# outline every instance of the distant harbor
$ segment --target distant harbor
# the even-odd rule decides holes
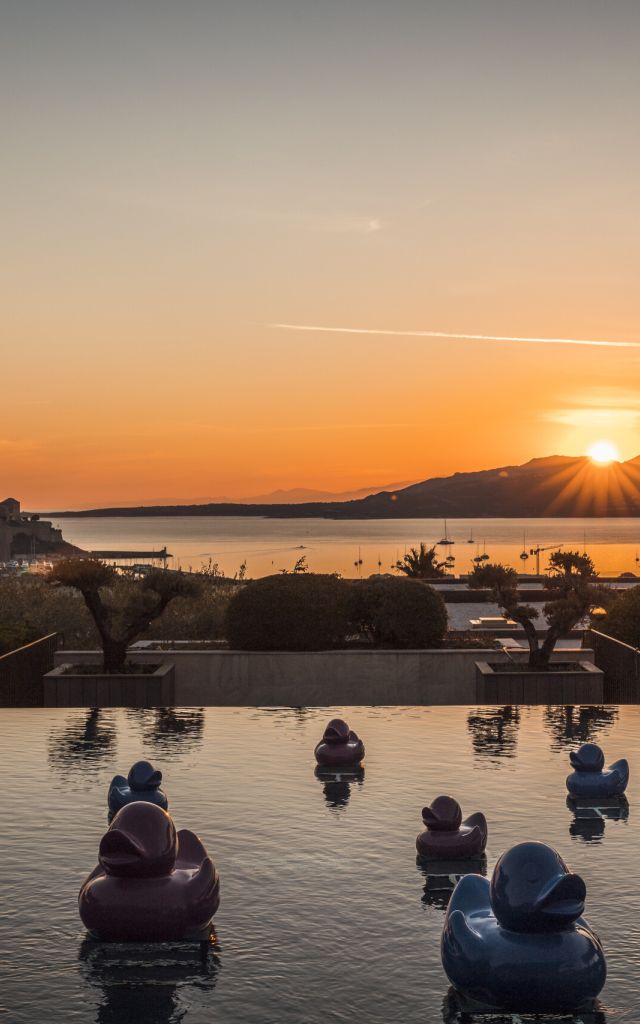
[[[143,518],[66,518],[52,523],[54,527],[63,527],[65,540],[87,551],[116,552],[167,552],[167,564],[170,568],[197,569],[215,562],[226,576],[233,576],[244,562],[248,578],[292,569],[296,561],[304,555],[310,572],[339,572],[346,577],[365,577],[378,572],[388,572],[409,547],[421,541],[436,545],[444,536],[443,519],[357,520],[264,519],[241,517],[154,517]],[[608,519],[456,519],[447,523],[447,540],[453,542],[442,549],[443,557],[454,556],[449,565],[452,575],[465,575],[472,570],[475,559],[485,554],[492,560],[506,563],[528,576],[535,576],[537,548],[541,572],[547,567],[548,549],[588,550],[601,576],[619,576],[624,573],[640,574],[640,521],[636,517]],[[525,551],[535,553],[524,560],[520,556]]]

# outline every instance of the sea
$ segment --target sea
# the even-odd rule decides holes
[[[214,563],[228,577],[242,572],[249,579],[293,569],[301,557],[310,572],[337,572],[348,578],[366,577],[380,572],[388,573],[410,548],[424,542],[430,546],[446,539],[451,542],[437,547],[442,562],[448,557],[451,574],[466,575],[480,556],[516,567],[520,573],[533,574],[546,568],[551,551],[558,548],[589,553],[600,575],[640,574],[640,518],[454,519],[445,524],[441,519],[343,520],[298,518],[226,517],[191,516],[151,517],[72,517],[55,520],[66,540],[86,550],[156,550],[167,547],[169,567],[195,571]]]

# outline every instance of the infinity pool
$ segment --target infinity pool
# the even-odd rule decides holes
[[[640,1020],[640,896],[637,878],[640,818],[633,799],[640,774],[640,707],[552,708],[207,709],[130,711],[4,710],[0,719],[2,768],[0,850],[2,909],[0,916],[0,1017],[10,1022],[95,1022],[99,1024],[210,1024],[328,1024],[332,1022],[426,1024],[472,1020],[459,1012],[440,964],[439,944],[447,893],[431,887],[416,865],[414,844],[422,806],[444,791],[458,797],[466,814],[482,808],[489,820],[488,871],[504,848],[530,837],[553,844],[588,884],[586,916],[600,934],[610,971],[597,1024]],[[111,776],[143,756],[161,767],[176,825],[199,833],[221,873],[222,903],[215,920],[216,943],[207,957],[190,948],[86,944],[75,901],[81,880],[95,865],[99,840],[106,827],[106,792]],[[575,819],[565,803],[568,750],[588,738],[602,743],[609,762],[625,755],[632,766],[627,820]],[[313,748],[329,718],[339,711],[365,740],[367,754],[362,782],[325,783],[314,775]]]

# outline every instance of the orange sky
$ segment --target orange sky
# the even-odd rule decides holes
[[[632,41],[640,28],[638,4],[620,2],[614,19],[604,5],[543,3],[508,7],[492,0],[447,5],[358,3],[336,10],[304,3],[158,4],[151,23],[144,4],[115,3],[91,11],[72,0],[14,5],[2,34],[0,103],[7,118],[3,233],[0,488],[34,509],[250,495],[281,487],[309,486],[338,490],[524,461],[539,454],[579,454],[600,436],[615,441],[624,459],[640,453],[640,349],[286,331],[272,323],[472,334],[640,342],[637,269],[640,246],[636,99],[640,74]]]

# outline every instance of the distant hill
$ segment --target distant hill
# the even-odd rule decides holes
[[[280,489],[262,494],[236,498],[222,495],[216,496],[199,496],[191,498],[188,503],[189,507],[204,505],[253,505],[294,504],[320,502],[342,502],[360,498],[383,491],[401,490],[414,482],[405,480],[384,485],[369,486],[338,492],[307,488]],[[164,507],[183,506],[185,502],[173,497],[164,496],[150,499],[146,507]],[[117,502],[112,508],[124,509],[144,507],[126,500]],[[93,514],[97,511],[83,508],[73,515],[88,512]],[[59,515],[72,513],[55,513]]]
[[[626,462],[597,467],[588,457],[551,456],[532,460],[521,466],[509,466],[430,479],[402,488],[382,491],[365,497],[346,501],[266,502],[253,504],[246,502],[142,506],[45,513],[53,517],[75,516],[86,517],[109,516],[259,516],[280,518],[315,517],[342,519],[439,518],[478,518],[615,517],[640,515],[640,456]]]

